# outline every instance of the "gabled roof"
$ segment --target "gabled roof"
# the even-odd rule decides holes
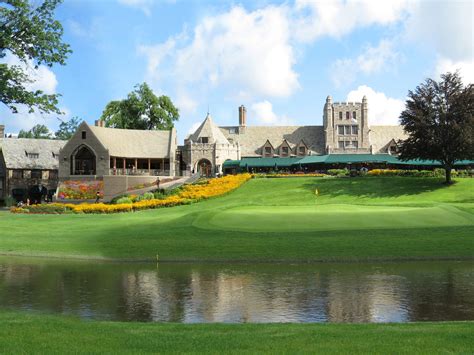
[[[21,138],[0,138],[0,149],[3,155],[5,163],[7,169],[35,169],[54,170],[58,169],[59,162],[58,159],[60,150],[66,143],[66,141],[60,140],[39,139]],[[37,154],[39,157],[29,157],[28,154]]]
[[[110,156],[129,158],[162,158],[169,157],[170,153],[170,144],[173,144],[172,140],[173,130],[141,130],[125,129],[101,127],[88,125],[89,128],[102,145],[109,151]]]
[[[241,149],[241,153],[242,157],[253,157],[260,156],[260,150],[267,138],[273,147],[278,147],[284,138],[292,148],[303,140],[307,146],[308,150],[313,154],[321,154],[325,153],[325,138],[323,126],[247,126],[241,131],[244,133],[231,133],[235,127],[219,127],[226,138],[232,138],[235,143],[239,142]]]
[[[204,137],[208,137],[208,142],[212,144],[216,143],[221,144],[230,144],[229,142],[219,128],[213,121],[209,113],[208,113],[205,119],[199,127],[194,133],[190,135],[188,139],[194,143],[200,142],[200,138]]]

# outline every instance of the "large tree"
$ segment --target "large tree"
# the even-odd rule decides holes
[[[135,90],[128,94],[127,98],[123,100],[109,102],[102,114],[101,118],[107,127],[148,130],[161,129],[171,129],[176,121],[179,119],[179,111],[173,104],[169,97],[163,95],[158,97],[153,92],[146,83],[135,86]]]
[[[400,158],[403,160],[418,159],[433,160],[441,162],[446,172],[446,183],[451,183],[451,171],[457,161],[474,158],[474,84],[469,84],[465,87],[458,72],[442,74],[439,82],[428,78],[413,91],[409,91],[405,109],[401,114],[400,119],[409,138],[401,142],[400,151]]]
[[[70,120],[66,121],[61,120],[61,122],[59,126],[59,128],[55,133],[55,135],[56,139],[65,140],[69,140],[75,132],[81,121],[79,117],[75,116],[77,117],[72,117]]]
[[[60,23],[54,19],[54,10],[62,0],[45,0],[41,2],[24,0],[2,0],[0,4],[0,62],[9,54],[20,64],[14,64],[0,63],[0,102],[6,105],[14,113],[18,112],[18,106],[25,105],[32,113],[35,109],[43,113],[62,113],[58,107],[58,94],[46,94],[42,91],[32,89],[31,85],[36,80],[28,74],[28,68],[37,69],[41,64],[51,67],[55,64],[64,65],[70,50],[69,45],[62,42],[63,29]]]
[[[52,135],[50,131],[47,126],[39,124],[33,126],[31,130],[27,131],[21,129],[18,135],[18,138],[23,138],[44,139],[51,139]]]

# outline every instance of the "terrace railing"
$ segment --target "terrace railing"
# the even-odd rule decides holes
[[[139,176],[167,176],[171,175],[169,170],[157,169],[150,169],[152,170],[144,169],[130,169],[132,168],[126,169],[119,168],[115,169],[109,169],[109,175],[118,175]]]

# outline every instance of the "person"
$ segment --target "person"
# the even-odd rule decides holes
[[[95,203],[99,203],[101,195],[100,197],[100,191],[97,191],[96,194],[96,198]]]

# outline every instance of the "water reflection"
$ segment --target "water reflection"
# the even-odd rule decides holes
[[[85,318],[119,320],[193,322],[401,322],[427,320],[474,320],[474,262],[460,262],[381,264],[273,265],[187,265],[178,264],[144,265],[72,262],[66,263],[40,260],[0,259],[0,308],[27,309],[78,315]]]

